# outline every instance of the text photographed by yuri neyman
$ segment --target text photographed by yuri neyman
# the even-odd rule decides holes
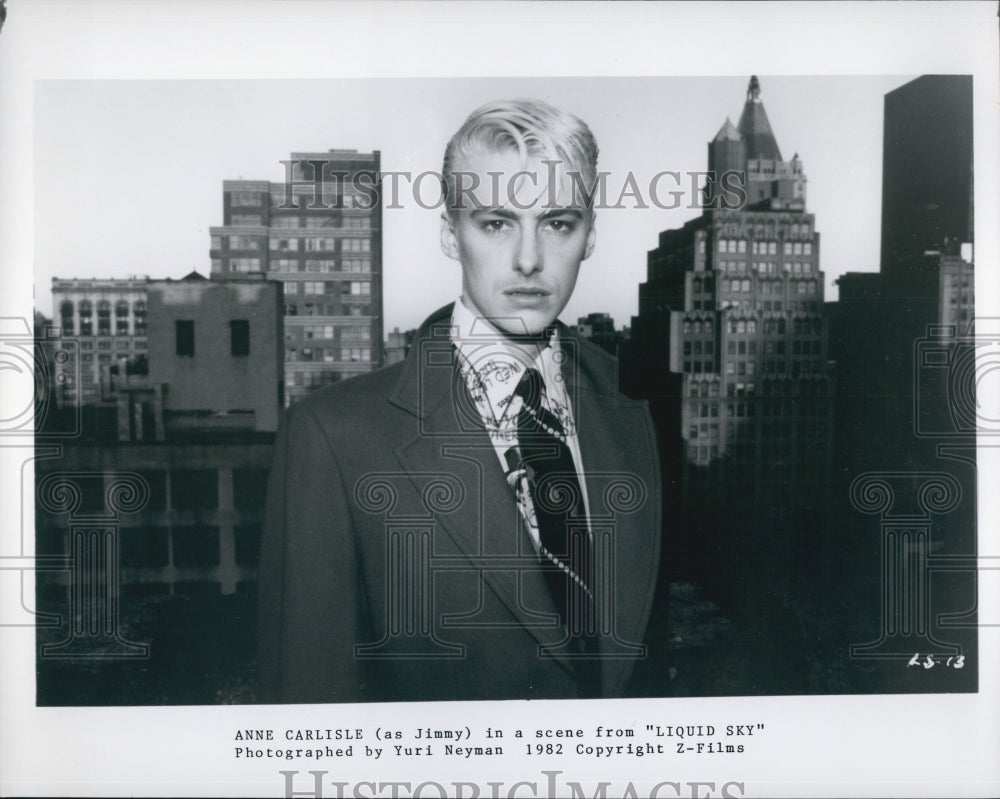
[[[0,5],[3,257],[0,444],[3,467],[0,778],[4,795],[463,797],[993,796],[1000,790],[1000,555],[994,491],[1000,429],[998,276],[998,64],[996,8],[985,4],[259,3],[11,2]]]

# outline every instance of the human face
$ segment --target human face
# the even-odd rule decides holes
[[[529,158],[524,164],[516,151],[491,152],[483,149],[458,158],[453,171],[468,185],[478,186],[466,194],[461,206],[443,214],[441,244],[445,255],[462,263],[462,297],[473,312],[488,319],[502,331],[512,334],[538,334],[554,321],[566,305],[574,289],[581,262],[592,254],[595,236],[591,210],[570,204],[569,184],[565,180],[551,192],[548,185],[549,171],[540,159]]]

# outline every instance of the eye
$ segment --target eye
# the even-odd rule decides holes
[[[487,219],[482,224],[483,230],[488,233],[499,233],[504,231],[508,226],[508,222],[503,219]]]
[[[575,221],[567,219],[557,219],[559,218],[549,220],[549,228],[555,232],[562,233],[571,233],[575,228]]]

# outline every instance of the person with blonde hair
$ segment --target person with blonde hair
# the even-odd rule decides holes
[[[660,481],[654,430],[646,405],[619,394],[616,360],[557,321],[596,242],[595,214],[584,191],[596,177],[598,146],[588,126],[576,117],[540,101],[517,100],[487,104],[471,114],[447,144],[442,173],[446,201],[441,220],[441,250],[462,266],[462,295],[425,320],[405,361],[312,393],[289,409],[277,437],[260,560],[260,684],[265,702],[317,702],[612,697],[624,695],[635,664],[644,654],[643,639],[656,585],[660,545]]]

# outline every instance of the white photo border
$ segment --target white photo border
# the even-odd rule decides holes
[[[324,795],[335,796],[334,782],[502,782],[504,797],[518,780],[535,782],[544,791],[549,770],[580,783],[590,796],[601,782],[649,786],[662,781],[678,782],[684,795],[719,796],[727,783],[735,796],[983,796],[1000,792],[1000,629],[981,629],[979,694],[618,700],[595,703],[456,703],[444,705],[37,708],[34,703],[34,633],[30,628],[0,627],[0,793],[7,795],[285,796],[284,770],[297,770],[295,790],[311,790],[310,768],[327,770]],[[0,39],[0,117],[4,130],[0,158],[0,264],[4,265],[0,318],[31,320],[34,234],[33,83],[53,79],[201,79],[634,75],[855,75],[953,73],[974,75],[978,318],[999,318],[1000,274],[990,266],[1000,262],[997,47],[994,3],[779,3],[658,4],[552,3],[526,4],[253,2],[10,0]],[[501,728],[633,726],[652,717],[666,724],[762,723],[769,729],[762,745],[740,761],[702,758],[664,767],[651,758],[607,761],[572,757],[557,761],[504,758],[486,763],[418,758],[307,766],[298,761],[236,761],[231,743],[236,729],[462,727],[473,723]],[[16,551],[23,530],[33,530],[32,473],[23,447],[0,445],[4,517],[2,555]],[[1000,557],[997,498],[990,478],[1000,472],[1000,452],[980,446],[979,555]],[[29,580],[12,588],[5,573],[0,602],[11,603],[34,594]],[[1000,607],[1000,585],[983,575],[979,607]],[[985,383],[981,402],[997,401],[997,386]]]

